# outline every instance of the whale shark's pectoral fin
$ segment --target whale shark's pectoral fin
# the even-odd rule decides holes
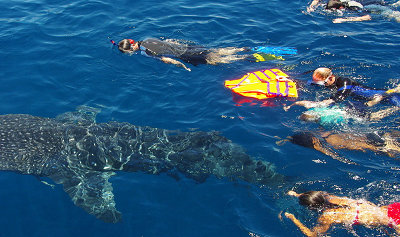
[[[116,210],[112,185],[108,180],[112,176],[116,174],[113,172],[102,172],[86,170],[73,170],[65,169],[50,176],[57,184],[63,184],[65,192],[67,192],[76,206],[83,208],[87,212],[95,216],[102,221],[109,223],[115,223],[121,221],[122,214]]]

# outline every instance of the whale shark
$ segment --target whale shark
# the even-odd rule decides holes
[[[82,208],[90,214],[107,223],[116,223],[122,221],[122,214],[116,208],[112,185],[109,180],[117,171],[134,172],[142,172],[157,175],[165,172],[173,178],[180,174],[199,183],[205,182],[209,177],[224,178],[231,180],[242,180],[249,183],[265,185],[282,179],[282,175],[276,173],[273,164],[262,160],[257,160],[246,154],[243,148],[215,131],[207,132],[199,131],[185,132],[169,130],[144,126],[136,126],[126,122],[111,121],[106,123],[96,123],[95,118],[98,111],[89,107],[80,107],[77,111],[64,113],[54,118],[47,118],[24,114],[12,114],[0,115],[0,170],[9,171],[40,177],[49,177],[57,184],[62,184],[64,191],[68,194],[75,205]]]

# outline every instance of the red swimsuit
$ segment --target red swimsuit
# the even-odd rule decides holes
[[[399,225],[400,223],[400,203],[394,203],[389,205],[388,206],[388,217],[397,225]]]
[[[357,203],[357,207],[356,214],[354,221],[353,220],[353,225],[359,225],[360,224],[359,219],[359,203]]]

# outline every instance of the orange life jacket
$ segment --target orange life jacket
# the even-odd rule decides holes
[[[298,97],[297,89],[295,82],[290,79],[288,79],[288,75],[278,69],[266,69],[268,70],[258,71],[248,73],[239,79],[231,80],[225,80],[224,86],[230,89],[234,92],[243,96],[255,98],[259,99],[263,99],[277,97]]]

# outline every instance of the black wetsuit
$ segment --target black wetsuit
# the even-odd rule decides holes
[[[384,0],[362,0],[352,1],[350,0],[346,1],[342,0],[341,2],[343,3],[346,10],[360,11],[364,9],[363,8],[364,6],[373,5],[385,5],[385,4]],[[362,7],[357,6],[357,4],[352,4],[352,2],[358,3],[361,4]],[[330,1],[326,1],[327,4]]]
[[[355,12],[363,16],[364,15],[368,15],[371,13],[371,9],[368,7],[365,6],[378,5],[385,5],[385,4],[384,0],[364,0],[350,1],[352,0],[347,1],[341,0],[344,6],[344,9],[353,12]]]
[[[369,100],[373,99],[375,95],[382,95],[387,91],[384,89],[377,89],[365,86],[351,79],[342,77],[336,77],[335,82],[331,85],[325,87],[337,92],[329,98],[332,99],[336,102],[342,101],[346,99],[347,97],[352,96],[364,100]],[[400,95],[396,93],[382,100],[396,106],[400,106]]]
[[[382,0],[358,0],[353,2],[359,2],[364,8],[364,6],[373,5],[384,5],[384,1]],[[346,5],[345,8],[351,10],[355,11],[359,11],[363,10],[363,9],[356,6],[352,6],[351,4],[344,4]],[[349,2],[351,2],[350,0]]]
[[[353,89],[355,86],[367,89],[373,89],[371,88],[365,87],[363,86],[359,83],[354,80],[347,78],[341,77],[337,77],[336,75],[335,79],[336,79],[334,83],[332,85],[326,86],[328,88],[337,92],[329,98],[333,99],[336,102],[345,100],[348,96],[352,95]]]
[[[211,51],[203,46],[193,45],[188,45],[175,43],[164,41],[154,38],[150,38],[139,42],[139,46],[141,51],[143,55],[150,57],[156,58],[167,57],[179,59],[183,61],[191,64],[195,66],[201,64],[207,64],[207,54]]]

